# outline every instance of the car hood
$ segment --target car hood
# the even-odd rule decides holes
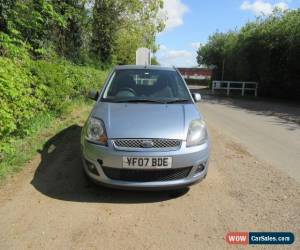
[[[108,138],[112,139],[115,138],[159,138],[178,139],[185,140],[186,138],[189,125],[192,120],[201,118],[201,116],[194,104],[160,104],[114,103],[99,102],[95,106],[90,116],[102,119],[106,128]]]

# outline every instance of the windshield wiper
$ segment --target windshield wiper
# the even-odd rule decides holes
[[[114,102],[120,103],[124,103],[122,102],[127,103],[125,102],[132,103],[141,103],[139,102],[146,103],[158,103],[162,104],[166,103],[166,102],[158,100],[150,99],[122,99],[118,100],[114,100]]]
[[[121,99],[105,98],[104,101],[109,101],[117,103],[154,103],[165,104],[180,103],[189,102],[192,100],[179,98],[178,99],[168,100],[159,100],[143,98],[133,99]]]
[[[173,100],[168,101],[164,102],[169,104],[172,103],[179,103],[186,102],[190,102],[190,100],[188,99],[175,99]]]

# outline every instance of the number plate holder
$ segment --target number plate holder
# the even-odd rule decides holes
[[[162,169],[171,168],[172,166],[172,157],[123,157],[123,167],[125,168],[144,169]]]

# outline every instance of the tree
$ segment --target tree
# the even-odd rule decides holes
[[[15,0],[0,0],[0,32],[8,33],[8,22],[7,24],[10,15],[15,5]]]
[[[295,98],[300,97],[300,65],[298,62],[300,55],[300,9],[283,12],[277,10],[271,15],[267,17],[259,17],[256,21],[248,23],[238,31],[232,31],[225,33],[214,33],[209,39],[207,44],[201,47],[198,51],[197,59],[199,64],[205,64],[209,66],[214,66],[214,79],[221,79],[222,67],[222,59],[225,63],[225,80],[254,81],[259,82],[259,95],[283,97],[282,96]]]
[[[120,10],[117,6],[116,1],[110,0],[96,0],[93,9],[93,23],[92,30],[91,51],[96,60],[103,64],[108,64],[112,62],[113,47],[116,36],[116,30],[119,24]]]
[[[153,51],[157,50],[155,42],[156,34],[164,29],[164,20],[160,18],[158,14],[160,9],[164,6],[162,0],[114,0],[96,0],[93,10],[93,31],[91,47],[93,53],[99,62],[106,64],[112,62],[119,64],[127,64],[134,63],[136,49],[140,47],[147,47]]]
[[[9,22],[10,24],[8,28],[12,36],[23,41],[27,43],[31,46],[34,55],[38,55],[42,48],[43,49],[48,48],[51,41],[52,27],[57,26],[64,25],[63,19],[55,10],[51,2],[46,0],[27,0],[23,1],[19,0],[16,0],[14,8],[9,18]]]
[[[115,46],[115,59],[117,64],[135,64],[135,54],[136,50],[140,47],[144,47],[149,48],[152,52],[156,52],[158,48],[155,41],[156,39],[156,34],[160,32],[164,29],[164,19],[160,17],[159,12],[163,7],[163,2],[159,0],[150,0],[138,1],[134,0],[128,5],[124,6],[125,11],[123,16],[123,20],[120,25],[117,34],[117,38]]]
[[[164,29],[164,20],[159,17],[159,12],[163,5],[163,0],[4,0],[0,0],[0,27],[2,44],[0,44],[1,54],[10,54],[5,52],[12,43],[16,46],[23,46],[26,51],[30,51],[30,55],[38,59],[44,58],[44,59],[58,56],[71,60],[76,63],[92,64],[96,65],[109,66],[112,64],[129,64],[134,63],[136,49],[140,47],[147,47],[154,52],[157,50],[156,41],[156,34]]]
[[[159,61],[158,61],[156,56],[152,56],[151,59],[151,65],[160,65]]]
[[[53,3],[57,12],[63,17],[64,21],[64,25],[53,27],[53,39],[56,44],[56,50],[60,56],[65,57],[74,61],[78,61],[80,59],[82,46],[83,46],[83,39],[86,22],[88,12],[85,8],[86,1],[80,0],[52,0]]]

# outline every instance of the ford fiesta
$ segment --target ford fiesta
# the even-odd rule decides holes
[[[156,66],[118,66],[112,72],[100,92],[90,92],[89,97],[97,101],[82,131],[81,141],[82,155],[85,172],[93,181],[107,186],[125,189],[179,189],[193,184],[205,178],[208,170],[208,163],[210,151],[210,144],[206,126],[202,116],[194,103],[200,101],[201,97],[198,93],[191,94],[179,72],[175,69]]]

